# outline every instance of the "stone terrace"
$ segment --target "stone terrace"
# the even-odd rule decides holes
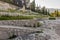
[[[1,20],[0,23],[0,25],[5,25],[16,26],[24,27],[24,25],[32,25],[38,21],[32,20]]]

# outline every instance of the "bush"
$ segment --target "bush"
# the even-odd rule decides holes
[[[56,20],[56,18],[54,17],[50,17],[49,20]]]
[[[40,27],[42,24],[38,22],[36,23],[35,23],[33,27],[36,27],[37,24],[37,27]]]

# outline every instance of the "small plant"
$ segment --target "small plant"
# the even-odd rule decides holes
[[[35,26],[39,27],[43,24],[39,22],[38,22],[36,23],[35,23],[33,27],[37,27]]]

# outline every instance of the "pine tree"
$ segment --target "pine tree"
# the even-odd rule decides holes
[[[41,13],[44,14],[45,14],[45,6],[41,8]]]
[[[42,14],[47,15],[49,14],[49,11],[44,7],[46,6],[42,7],[41,12]]]
[[[33,1],[30,6],[30,9],[33,11],[35,11],[35,0],[33,0]]]

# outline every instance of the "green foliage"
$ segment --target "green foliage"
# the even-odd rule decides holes
[[[44,7],[43,6],[40,10],[38,5],[37,9],[35,9],[35,0],[32,1],[34,2],[31,3],[29,8],[27,9],[29,9],[40,14],[49,15],[49,11],[46,11],[48,10]],[[14,0],[0,0],[1,1],[7,2],[12,4],[16,5],[18,4],[14,4],[13,1]],[[10,10],[6,11],[7,12],[19,12],[19,11],[8,9]],[[0,10],[0,11],[4,11],[5,10]]]
[[[56,20],[56,18],[54,17],[50,17],[49,20]]]
[[[50,15],[49,10],[44,7],[40,8],[39,7],[38,5],[35,10],[35,12],[39,13],[40,14],[46,15]]]
[[[57,10],[54,11],[54,12],[49,15],[52,17],[60,17],[60,12]]]
[[[40,13],[41,15],[41,10],[37,4],[36,10],[35,8],[35,12]]]
[[[33,16],[10,16],[6,15],[4,16],[0,16],[0,20],[24,20],[22,19],[26,20],[29,19],[33,19]]]
[[[35,12],[35,0],[31,3],[30,8],[33,12],[34,10]]]
[[[54,12],[57,17],[59,17],[59,11],[58,10],[54,10],[56,11]]]
[[[49,15],[49,11],[44,7],[41,8],[41,13],[45,15]]]
[[[33,27],[37,27],[35,26],[40,27],[42,24],[38,22],[34,24]]]

